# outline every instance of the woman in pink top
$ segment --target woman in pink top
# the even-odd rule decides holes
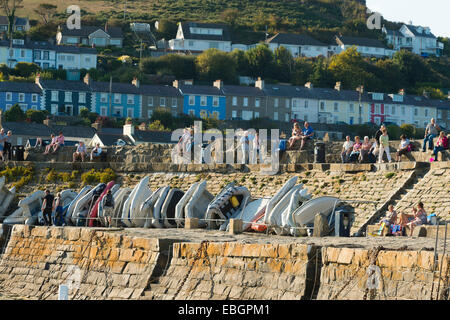
[[[447,149],[448,149],[448,139],[444,131],[441,131],[437,142],[435,147],[434,148],[433,153],[434,157],[434,161],[437,161],[437,155],[440,150],[441,152]]]
[[[49,153],[51,148],[52,148],[53,146],[54,148],[57,143],[57,139],[54,134],[51,134],[51,140],[50,144],[46,146],[44,153],[44,154],[48,154]]]
[[[414,217],[414,220],[406,224],[410,229],[410,236],[412,236],[413,232],[415,226],[418,226],[423,225],[427,223],[427,214],[424,209],[424,206],[422,202],[419,202],[417,206],[417,210]]]
[[[353,150],[350,155],[349,160],[349,162],[356,162],[358,159],[361,151],[362,145],[361,141],[359,136],[355,136],[355,142],[353,146]]]
[[[63,147],[64,145],[65,138],[64,137],[62,132],[59,132],[59,134],[57,138],[56,139],[56,144],[54,145],[53,152],[57,152],[56,151],[60,146]]]

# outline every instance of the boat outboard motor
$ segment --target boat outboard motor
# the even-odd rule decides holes
[[[353,221],[353,214],[346,210],[342,209],[340,210],[336,210],[335,212],[334,223],[334,233],[336,237],[350,237],[350,232]]]

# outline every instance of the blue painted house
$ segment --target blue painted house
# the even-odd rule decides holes
[[[101,116],[109,116],[121,118],[131,117],[132,118],[141,118],[142,116],[141,112],[142,98],[141,90],[133,84],[121,83],[117,83],[113,82],[111,86],[109,82],[100,82],[92,81],[87,74],[84,80],[85,84],[91,88],[93,96],[93,104],[91,110]]]
[[[18,104],[24,112],[30,109],[39,110],[41,105],[42,92],[41,88],[37,85],[33,83],[17,82],[0,82],[0,108],[4,111],[10,109],[13,105]]]
[[[183,96],[183,113],[204,119],[209,118],[215,118],[221,120],[226,119],[226,98],[223,92],[223,90],[214,86],[198,85],[180,84],[175,80],[174,86],[178,88]]]
[[[61,114],[72,116],[73,115],[78,115],[80,110],[83,108],[92,109],[92,92],[88,85],[81,81],[45,80],[40,80],[40,76],[36,76],[36,84],[42,89],[43,93],[41,104],[41,109],[46,109],[52,114],[62,115]]]

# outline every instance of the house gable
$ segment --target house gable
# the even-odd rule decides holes
[[[90,39],[95,38],[107,38],[109,39],[110,37],[111,36],[104,31],[100,29],[99,29],[94,32],[93,32],[88,36]]]

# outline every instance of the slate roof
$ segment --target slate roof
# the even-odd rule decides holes
[[[120,139],[124,141],[127,145],[134,145],[134,144],[129,137],[122,134],[112,134],[100,132],[96,134],[105,146],[112,146],[117,145],[117,141]]]
[[[6,81],[4,82],[0,82],[0,92],[14,92],[29,93],[33,93],[42,94],[42,90],[41,89],[37,84],[28,82],[10,82]]]
[[[139,89],[142,95],[151,95],[164,96],[181,97],[181,95],[178,89],[174,87],[165,85],[140,85]]]
[[[223,96],[223,92],[216,87],[212,86],[202,85],[181,85],[180,88],[181,93],[184,94],[205,95],[210,95]]]
[[[64,136],[67,137],[90,138],[93,138],[96,132],[95,128],[84,126],[73,126],[55,125],[51,125],[50,127],[53,132],[53,133],[58,134],[62,131]]]
[[[329,46],[313,38],[308,35],[302,34],[291,34],[279,33],[274,36],[268,39],[267,38],[267,43],[276,43],[280,44],[297,45],[305,45],[320,46],[324,46],[328,47]]]
[[[141,94],[141,90],[132,84],[126,83],[121,83],[113,82],[112,85],[112,93],[136,94],[138,95]],[[109,92],[110,90],[110,82],[101,82],[93,81],[91,84],[92,91],[99,92]]]
[[[340,45],[345,44],[343,45],[348,45],[353,46],[351,45],[370,47],[386,48],[385,44],[379,40],[370,38],[358,37],[338,36],[336,36],[336,42]]]
[[[28,18],[15,17],[15,26],[23,26],[27,25],[28,21]],[[9,25],[9,22],[7,16],[0,16],[0,25]]]
[[[176,143],[176,141],[171,141],[171,138],[172,132],[166,131],[168,132],[162,131],[147,131],[135,130],[133,137],[137,142],[142,142],[163,143]]]
[[[181,22],[181,26],[183,33],[184,39],[212,40],[221,41],[231,41],[231,34],[227,25],[223,24],[209,23],[187,22]],[[207,28],[222,29],[222,35],[195,34],[190,33],[190,27]]]
[[[94,32],[98,30],[100,30],[105,31],[110,37],[115,38],[123,38],[123,32],[121,28],[119,27],[112,27],[108,26],[106,31],[104,27],[96,26],[82,26],[81,29],[68,29],[66,25],[63,25],[60,30],[63,36],[70,36],[87,37]]]
[[[46,50],[50,50],[60,52],[78,54],[97,54],[97,50],[95,48],[87,47],[82,47],[66,45],[55,45],[49,42],[45,41],[25,41],[24,44],[13,44],[14,49],[15,48],[37,49]],[[6,40],[2,40],[0,43],[0,47],[10,47],[10,42]]]
[[[258,88],[250,86],[246,86],[228,85],[224,85],[222,91],[225,95],[242,96],[255,96],[257,97],[264,96],[264,92]]]
[[[50,128],[43,124],[32,123],[20,122],[2,122],[2,126],[5,131],[11,130],[13,135],[24,135],[38,137],[50,137],[51,133],[53,133]]]
[[[40,80],[41,85],[42,84],[43,89],[56,90],[78,91],[86,92],[91,91],[91,90],[88,85],[87,85],[83,82],[79,81],[59,80]]]
[[[66,45],[59,45],[54,47],[57,52],[69,53],[78,54],[97,54],[97,50],[96,48],[88,47],[82,47]]]
[[[419,26],[410,25],[406,24],[408,25],[405,25],[415,36],[429,38],[436,38],[436,36],[430,32],[429,34],[426,34],[425,29],[426,28],[422,27],[422,32],[419,32],[418,30]]]

